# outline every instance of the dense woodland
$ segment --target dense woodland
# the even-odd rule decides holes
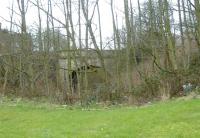
[[[31,98],[44,98],[50,100],[51,102],[72,104],[77,103],[87,104],[104,102],[119,103],[139,104],[154,100],[161,100],[184,95],[182,85],[190,83],[195,87],[200,86],[200,55],[200,4],[199,0],[149,0],[143,1],[137,0],[137,5],[133,5],[131,0],[124,0],[123,5],[124,9],[120,9],[124,17],[124,21],[119,21],[115,5],[115,0],[106,0],[110,6],[110,10],[112,21],[108,24],[112,24],[113,28],[112,36],[108,37],[104,40],[102,34],[103,28],[101,24],[102,11],[99,7],[99,0],[44,0],[17,0],[11,4],[7,12],[10,12],[10,19],[3,19],[9,25],[9,29],[5,29],[1,27],[0,34],[0,95],[5,96],[13,96]],[[38,19],[31,29],[27,24],[26,14],[31,6],[38,10],[35,14]],[[63,19],[58,18],[54,15],[56,7],[63,12]],[[13,20],[17,16],[20,22]],[[123,22],[122,25],[118,22]]]

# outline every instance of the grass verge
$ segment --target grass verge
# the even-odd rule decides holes
[[[36,104],[33,102],[1,102],[0,107],[0,137],[3,138],[107,138],[133,138],[137,137],[146,138],[183,138],[195,138],[200,137],[200,100],[196,99],[189,100],[177,100],[161,103],[157,103],[152,105],[139,107],[118,107],[106,109],[100,108],[97,110],[84,110],[80,108],[71,108],[60,106],[56,106]]]

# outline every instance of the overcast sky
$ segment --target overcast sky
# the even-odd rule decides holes
[[[100,12],[101,16],[102,30],[102,34],[104,37],[104,38],[111,35],[113,31],[112,30],[112,22],[110,4],[110,0],[99,0]],[[14,1],[14,8],[17,13],[19,13],[17,5],[17,1],[15,0],[0,0],[0,6],[1,4],[0,12],[0,16],[8,20],[10,20],[9,15],[10,11],[9,8],[11,8],[12,2],[13,1]],[[27,24],[29,27],[29,29],[35,25],[37,24],[38,19],[37,12],[37,8],[36,8],[30,4],[29,3],[28,11],[26,15],[26,18]],[[114,0],[115,5],[115,9],[118,17],[119,23],[119,25],[120,27],[123,21],[123,0]],[[59,8],[55,8],[57,7],[56,5],[53,9],[53,15],[64,22],[63,14],[62,13]],[[0,21],[2,24],[2,28],[9,28],[9,23],[4,20],[1,18],[0,17]],[[44,13],[42,17],[43,22],[43,26],[45,29],[45,22],[46,18]],[[137,7],[137,0],[132,0],[133,7]],[[15,18],[15,22],[18,24],[20,23],[20,19],[19,18]],[[74,22],[76,22],[77,18],[76,13],[74,13]],[[97,20],[97,16],[95,16],[94,19],[95,22],[98,23],[96,20]],[[62,1],[61,0],[57,0],[57,3],[58,2]],[[48,0],[41,0],[43,2]],[[142,2],[145,0],[139,0]],[[52,0],[52,1],[56,1],[56,0]],[[16,17],[17,17],[16,13],[15,16]],[[74,0],[75,3],[76,0]]]

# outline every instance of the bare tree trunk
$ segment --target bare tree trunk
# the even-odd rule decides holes
[[[81,32],[82,27],[81,24],[82,26],[81,21],[81,0],[78,0],[78,16],[79,30],[79,44],[80,54],[79,52],[80,56],[80,58],[81,60],[83,55],[82,54],[82,49],[83,51],[82,46],[82,39],[81,41],[82,37],[81,34],[82,36],[82,30]],[[81,73],[80,75],[78,72],[77,77],[78,75],[78,97],[81,98],[81,89],[83,84],[81,82],[82,77],[83,79],[83,74]],[[83,66],[83,62],[84,61],[80,60],[80,66]]]
[[[88,56],[89,44],[89,40],[88,42],[89,38],[89,31],[88,31],[89,29],[87,21],[86,20],[85,30],[85,34],[86,32],[85,37],[85,45],[86,49],[85,54],[85,59],[88,60]],[[86,70],[85,70],[84,74],[84,78],[83,81],[84,79],[84,85],[83,83],[85,91],[84,92],[82,98],[85,98],[85,95],[89,94],[88,93],[88,78]],[[89,5],[89,0],[86,0],[86,4],[85,1],[85,0],[83,1],[85,2],[81,1],[82,11],[84,6],[85,6],[85,15],[84,15],[87,20],[88,20],[89,16],[89,7],[88,3]]]
[[[78,67],[78,65],[76,57],[76,53],[79,54],[77,48],[75,36],[75,32],[74,25],[72,17],[73,16],[72,9],[72,4],[71,0],[66,0],[67,15],[68,17],[71,30],[71,35],[72,47],[73,53],[71,55],[73,59],[73,62],[76,68]],[[74,85],[71,79],[71,84],[72,82],[71,87],[72,91],[71,91],[74,96],[77,94],[77,89],[72,86]]]
[[[120,43],[120,38],[119,34],[118,30],[119,31],[116,24],[114,12],[113,5],[113,0],[111,0],[111,9],[112,17],[113,27],[114,43],[115,55],[114,59],[115,58],[114,60],[116,64],[116,76],[115,74],[116,78],[115,76],[116,80],[117,88],[116,87],[116,92],[120,94],[120,89],[121,85],[120,81],[121,79],[120,75],[119,64],[121,59],[120,50],[121,50],[120,46],[121,48]]]
[[[183,29],[182,16],[181,7],[180,0],[178,0],[178,6],[179,20],[180,34],[181,40],[182,54],[182,58],[183,66],[186,67],[186,64],[185,55],[186,57],[185,52],[185,47],[184,38]]]
[[[166,35],[167,39],[167,50],[169,62],[169,69],[174,70],[178,69],[177,68],[176,58],[175,51],[175,45],[171,31],[170,19],[168,18],[170,18],[169,15],[169,4],[167,0],[164,0],[164,8],[165,24],[165,32],[167,36]]]
[[[97,4],[97,8],[98,18],[98,22],[99,26],[98,24],[99,29],[100,43],[100,48],[101,52],[103,49],[102,42],[103,44],[102,39],[102,34],[101,29],[102,31],[101,26],[101,18],[99,6],[98,1]]]
[[[66,0],[66,2],[64,2],[64,0],[63,1],[63,3],[64,11],[66,28],[64,29],[66,29],[67,37],[67,42],[66,47],[68,52],[67,53],[67,70],[68,68],[67,73],[67,82],[66,80],[67,84],[67,92],[65,94],[66,96],[68,91],[68,93],[72,93],[71,88],[70,89],[71,85],[71,81],[69,76],[71,75],[71,52],[70,52],[71,50],[70,43],[71,45],[70,40],[70,36],[69,25],[69,21],[68,10],[65,8],[67,7],[66,4],[68,4],[68,0]]]
[[[23,0],[17,0],[18,6],[20,12],[21,18],[21,47],[22,55],[20,55],[20,71],[24,70],[25,69],[24,65],[25,67],[24,61],[29,57],[25,56],[28,55],[27,50],[28,50],[27,45],[28,47],[27,42],[27,35],[26,20],[26,10],[27,6],[25,9],[25,1]],[[21,71],[20,74],[20,84],[21,92],[25,91],[24,90],[24,85],[25,81],[24,81],[25,79]]]
[[[132,41],[131,38],[131,28],[129,16],[129,7],[128,0],[124,0],[124,6],[125,18],[126,26],[127,34],[125,35],[127,35],[126,39],[127,37],[126,44],[126,70],[127,80],[128,92],[131,92],[132,88],[132,75],[130,65],[130,49]]]
[[[194,31],[192,31],[193,29],[190,30],[188,20],[192,25],[191,13],[190,13],[191,11],[188,0],[187,3],[187,7],[189,12],[188,13],[188,17],[189,17],[187,21],[187,17],[185,9],[185,4],[184,0],[182,0],[182,2],[183,6],[182,4],[183,10],[184,20],[186,28],[186,33],[189,44],[188,46],[187,59],[187,68],[191,67],[190,66],[191,51],[192,46],[191,48],[192,42],[192,36],[191,35],[193,34],[190,34]]]
[[[37,2],[38,8],[37,6],[38,10],[38,19],[39,25],[38,32],[38,36],[39,50],[40,52],[43,51],[42,40],[42,33],[41,32],[42,26],[41,21],[42,23],[41,19],[40,8],[39,7],[40,3],[39,5],[39,0],[37,0]]]
[[[44,78],[45,76],[45,82],[46,92],[48,96],[50,96],[49,79],[48,80],[49,72],[49,57],[50,43],[50,35],[49,31],[50,29],[49,24],[49,20],[50,6],[50,0],[47,0],[48,5],[46,6],[48,6],[47,15],[46,14],[47,18],[46,20],[47,28],[47,43],[45,51],[44,60],[44,65],[45,73]]]
[[[200,4],[199,0],[194,0],[195,8],[195,13],[197,22],[196,31],[197,32],[196,34],[197,36],[196,35],[197,39],[196,37],[198,43],[199,53],[200,51]]]
[[[156,57],[157,57],[156,52],[156,50],[154,40],[154,33],[155,29],[154,27],[155,23],[154,16],[155,18],[154,12],[152,0],[148,0],[148,4],[149,14],[149,34],[150,32],[149,41],[149,45],[151,46],[153,55]],[[154,57],[152,57],[152,65],[154,72],[155,70]]]

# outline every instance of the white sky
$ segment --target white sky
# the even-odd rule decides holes
[[[101,17],[102,30],[102,34],[104,38],[112,35],[113,30],[111,13],[110,4],[110,0],[99,0],[100,11]],[[0,21],[2,24],[2,28],[9,28],[9,23],[2,19],[1,17],[6,18],[4,19],[10,20],[9,13],[10,15],[10,11],[9,8],[11,8],[12,2],[13,1],[14,1],[14,8],[17,13],[19,13],[17,3],[17,1],[15,0],[0,0],[0,7],[1,5],[0,12]],[[36,7],[29,4],[28,11],[26,15],[26,21],[29,28],[29,29],[37,24],[38,18],[37,9]],[[113,0],[115,4],[115,8],[118,18],[119,22],[118,24],[120,28],[122,23],[123,17],[123,0]],[[53,15],[64,22],[63,14],[60,12],[59,8],[53,8]],[[44,29],[46,26],[46,22],[45,24],[46,17],[44,13],[42,17],[43,23],[43,25]],[[133,7],[137,7],[137,0],[132,0]],[[74,23],[78,22],[77,21],[77,13],[74,13]],[[20,24],[20,22],[19,18],[15,18],[15,22],[18,24]],[[97,16],[94,17],[94,21],[96,24],[98,23]],[[62,1],[60,0],[52,0],[52,2],[53,4],[53,1],[60,2]],[[42,0],[42,2],[46,1],[48,0]],[[16,16],[18,15],[14,14],[15,17],[18,17]],[[140,0],[141,2],[145,0]],[[76,0],[74,0],[75,3]],[[91,12],[93,11],[88,11]],[[31,0],[33,1],[35,0]]]

